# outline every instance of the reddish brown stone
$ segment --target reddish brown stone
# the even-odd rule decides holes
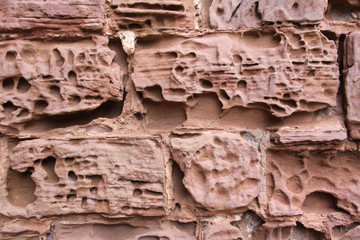
[[[338,120],[334,121],[321,121],[318,123],[314,123],[310,125],[301,125],[294,127],[290,127],[286,126],[279,128],[273,136],[276,143],[286,144],[307,143],[315,143],[336,142],[345,141],[347,138],[347,130],[342,122]]]
[[[359,159],[358,154],[353,152],[317,151],[310,152],[306,151],[299,153],[287,151],[268,151],[266,155],[267,159],[267,186],[268,208],[269,214],[273,216],[298,216],[303,218],[306,225],[324,231],[329,232],[329,228],[339,225],[348,223],[350,220],[350,216],[359,216],[360,196],[357,190],[359,186],[358,174],[360,174],[357,166]]]
[[[23,41],[19,40],[13,41],[0,42],[1,51],[0,76],[1,87],[0,98],[0,125],[14,127],[20,123],[25,123],[43,116],[61,115],[68,113],[95,109],[107,101],[121,102],[123,95],[123,71],[115,61],[116,53],[107,47],[108,39],[94,36],[92,40],[80,41],[69,44],[65,43],[59,44],[55,42]]]
[[[245,31],[240,34],[213,34],[190,39],[176,38],[160,40],[149,48],[139,43],[134,55],[134,71],[132,76],[136,89],[143,94],[144,98],[156,102],[173,102],[186,103],[197,95],[207,93],[215,93],[221,102],[223,111],[238,106],[249,108],[265,109],[278,117],[285,117],[299,111],[306,111],[313,112],[328,106],[335,106],[338,83],[337,55],[334,43],[315,30],[306,31],[298,30],[285,31],[285,33]]]
[[[259,153],[255,147],[250,144],[247,140],[238,134],[226,132],[204,132],[199,136],[195,136],[183,138],[175,137],[171,139],[171,145],[173,158],[179,165],[184,174],[183,183],[194,199],[204,207],[210,210],[217,210],[232,209],[246,206],[258,196],[261,175],[260,166],[260,158]]]
[[[67,240],[78,239],[111,240],[116,239],[131,240],[136,239],[140,240],[151,239],[184,240],[195,240],[195,225],[191,223],[185,224],[175,222],[167,221],[160,222],[155,220],[149,221],[138,220],[137,222],[118,224],[70,224],[58,223],[55,225],[56,231],[55,235],[56,239]]]
[[[241,220],[231,219],[216,220],[207,224],[203,230],[203,239],[210,240],[235,239],[250,240],[282,240],[297,239],[320,240],[326,239],[324,234],[313,229],[304,227],[301,223],[296,224],[289,222],[282,222],[284,223],[274,222],[265,223],[255,214],[246,212],[240,216],[236,216]]]
[[[62,33],[70,35],[81,35],[89,31],[92,32],[98,32],[102,31],[105,21],[104,17],[105,11],[105,1],[99,0],[59,0],[53,1],[34,0],[30,1],[16,0],[4,0],[0,7],[0,32],[14,33],[19,32],[26,32],[29,34],[43,35],[45,33],[54,33],[58,34]]]
[[[164,215],[166,206],[165,188],[165,159],[156,139],[150,138],[114,138],[116,139],[61,140],[41,139],[22,141],[14,148],[9,156],[11,167],[7,175],[7,190],[1,189],[1,213],[8,216],[16,216],[35,217],[54,215],[60,215],[74,213],[103,213],[109,215],[128,215],[135,214],[149,216]],[[29,183],[32,187],[24,186],[25,182]]]
[[[358,224],[356,223],[355,223],[348,226],[344,226],[336,227],[334,228],[332,234],[331,239],[338,240],[355,240],[360,238],[360,228]]]
[[[289,0],[291,1],[283,0],[259,0],[259,12],[264,22],[298,22],[301,24],[315,23],[319,23],[323,19],[327,4],[327,0],[301,0],[303,1],[295,0]]]
[[[359,72],[360,64],[360,54],[359,50],[360,46],[360,32],[354,32],[349,35],[346,41],[346,54],[344,60],[345,83],[345,87],[347,108],[347,119],[350,130],[351,137],[355,139],[360,139],[360,116],[359,112],[360,108],[360,97],[359,93],[360,85],[360,70]]]
[[[110,2],[111,12],[111,26],[116,30],[120,30],[129,29],[134,31],[151,30],[151,31],[164,28],[181,29],[188,29],[194,27],[194,10],[193,1],[189,0],[175,0],[171,1],[163,0],[149,0],[145,1],[133,0],[111,0]]]
[[[244,0],[240,1],[234,0],[229,1],[219,0],[214,0],[211,5],[209,9],[209,18],[210,24],[212,28],[223,29],[229,29],[249,27],[260,27],[262,22],[261,16],[258,9],[259,5],[259,0]]]
[[[359,141],[360,137],[359,96],[359,48],[360,4],[358,0],[70,0],[3,0],[0,5],[0,239],[8,240],[21,239],[112,239],[159,240],[192,239],[282,240],[297,239],[320,240],[359,239],[360,205],[359,181],[360,169]]]
[[[304,1],[292,0],[288,1],[282,0],[233,0],[229,1],[221,0],[214,0],[209,8],[208,13],[211,28],[222,29],[253,28],[260,27],[265,24],[273,23],[280,24],[287,24],[291,22],[295,22],[301,25],[304,24],[319,24],[322,19],[323,19],[327,4],[325,0],[308,0]]]

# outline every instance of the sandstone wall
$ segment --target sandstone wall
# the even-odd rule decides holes
[[[360,239],[360,2],[355,0],[67,0],[2,0],[0,8],[0,239],[98,239],[175,240],[182,239],[221,240]]]

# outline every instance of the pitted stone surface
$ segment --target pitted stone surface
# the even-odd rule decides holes
[[[28,122],[33,119],[45,115],[49,116],[94,109],[109,100],[121,102],[123,95],[123,71],[115,61],[116,53],[107,47],[108,39],[101,37],[95,37],[91,40],[87,40],[70,43],[53,43],[34,41],[24,41],[20,40],[0,42],[0,51],[0,77],[1,87],[0,98],[0,125],[5,126]]]
[[[297,22],[306,24],[311,23],[319,23],[323,18],[326,10],[327,4],[327,0],[305,0],[301,1],[297,0],[260,0],[259,3],[259,12],[264,22]]]
[[[263,25],[276,23],[280,25],[283,24],[285,25],[294,22],[301,24],[319,24],[324,17],[327,5],[327,0],[306,0],[302,1],[294,0],[235,0],[228,1],[222,0],[213,0],[209,9],[209,15],[210,27],[218,29],[230,29],[253,28],[260,27]]]
[[[89,139],[68,141],[64,140],[39,139],[20,142],[13,150],[9,156],[11,169],[8,175],[8,188],[6,192],[2,191],[2,214],[10,216],[41,216],[58,215],[74,213],[102,213],[110,215],[122,214],[127,215],[134,214],[148,216],[154,216],[163,215],[166,202],[164,185],[165,177],[165,159],[156,139],[148,138],[121,138],[117,139]],[[18,182],[24,175],[28,175],[28,181],[33,181],[33,187],[32,198],[22,199],[24,192],[16,191],[22,185]]]
[[[312,112],[330,106],[336,106],[336,95],[339,83],[336,58],[337,54],[334,42],[329,40],[316,30],[309,31],[265,32],[246,31],[238,35],[232,34],[213,34],[202,37],[186,39],[177,38],[165,40],[160,40],[160,44],[155,45],[151,48],[144,48],[140,42],[134,56],[134,70],[132,77],[136,88],[146,98],[156,102],[168,101],[185,103],[196,95],[213,92],[217,94],[223,109],[239,106],[250,108],[264,109],[279,117],[286,117],[297,111],[307,111]]]
[[[174,0],[170,1],[166,0],[149,0],[145,1],[133,0],[110,0],[111,14],[111,25],[114,29],[119,30],[129,29],[134,31],[153,30],[164,28],[179,28],[188,29],[194,26],[194,10],[193,1],[187,0]]]
[[[212,28],[223,29],[232,29],[250,27],[260,27],[262,22],[261,16],[258,9],[259,5],[259,0],[233,0],[229,1],[219,0],[214,0],[211,5],[209,9],[209,16],[210,24]]]
[[[357,165],[359,158],[356,153],[348,152],[337,152],[325,151],[303,152],[267,151],[267,194],[269,202],[268,207],[269,213],[274,216],[288,216],[313,214],[322,212],[330,215],[336,212],[341,212],[345,211],[350,214],[355,216],[359,214],[360,195],[357,190],[359,186],[359,178],[358,180],[359,169]]]
[[[360,1],[356,0],[14,0],[2,0],[0,6],[0,239],[8,240],[21,239],[100,239],[173,240],[178,239],[221,240],[225,239],[260,240],[286,240],[293,239],[322,240],[359,239],[360,207],[359,181],[360,97],[359,91]]]
[[[178,163],[185,176],[183,182],[185,186],[196,201],[209,210],[218,210],[233,209],[238,207],[242,207],[247,205],[258,196],[261,173],[260,172],[260,158],[259,153],[255,147],[254,147],[238,134],[222,132],[205,132],[198,136],[191,136],[184,138],[175,137],[171,139],[171,149],[174,160]]]
[[[102,30],[105,22],[105,1],[97,0],[55,0],[50,1],[36,0],[29,1],[17,0],[3,0],[0,9],[0,32],[37,32],[41,31],[53,33],[63,33],[81,35],[87,32],[98,32]]]

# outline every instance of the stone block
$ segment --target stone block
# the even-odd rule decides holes
[[[6,178],[6,189],[1,190],[1,213],[8,216],[38,217],[56,215],[88,213],[101,213],[107,215],[131,215],[156,216],[163,215],[166,209],[165,178],[165,159],[157,138],[137,138],[89,139],[66,140],[54,139],[40,139],[21,141],[9,154],[10,166]]]
[[[260,157],[258,150],[239,134],[227,132],[204,132],[199,135],[189,136],[184,138],[176,137],[171,138],[171,150],[173,158],[179,165],[184,174],[183,184],[190,193],[195,201],[199,203],[204,207],[210,210],[228,210],[246,206],[258,196],[260,189],[261,174]]]
[[[216,94],[222,105],[222,110],[227,110],[233,107],[241,107],[263,109],[278,117],[286,117],[295,112],[313,112],[331,106],[336,106],[336,96],[339,84],[339,75],[337,63],[337,50],[334,42],[329,40],[317,30],[293,30],[282,31],[245,31],[238,34],[217,33],[191,38],[170,38],[158,41],[149,47],[149,42],[139,42],[134,54],[132,79],[137,91],[141,92],[144,98],[156,103],[171,102],[188,104],[195,96],[212,93]]]
[[[27,35],[40,37],[44,36],[44,33],[75,35],[85,35],[89,32],[101,32],[105,22],[105,1],[99,0],[54,0],[50,1],[36,0],[29,1],[17,0],[4,0],[0,7],[0,32],[11,33],[25,32]]]
[[[34,119],[46,116],[62,115],[69,113],[92,110],[109,101],[121,102],[123,97],[123,70],[115,61],[116,53],[108,47],[108,39],[103,37],[93,37],[93,39],[68,43],[46,42],[19,40],[0,42],[0,60],[0,80],[1,84],[0,101],[0,125],[14,127],[19,124],[27,123]]]

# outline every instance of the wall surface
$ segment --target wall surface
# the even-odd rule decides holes
[[[178,240],[182,239],[221,240],[277,240],[360,239],[360,1],[354,0],[95,0],[3,0],[0,6],[0,239],[96,240]]]

